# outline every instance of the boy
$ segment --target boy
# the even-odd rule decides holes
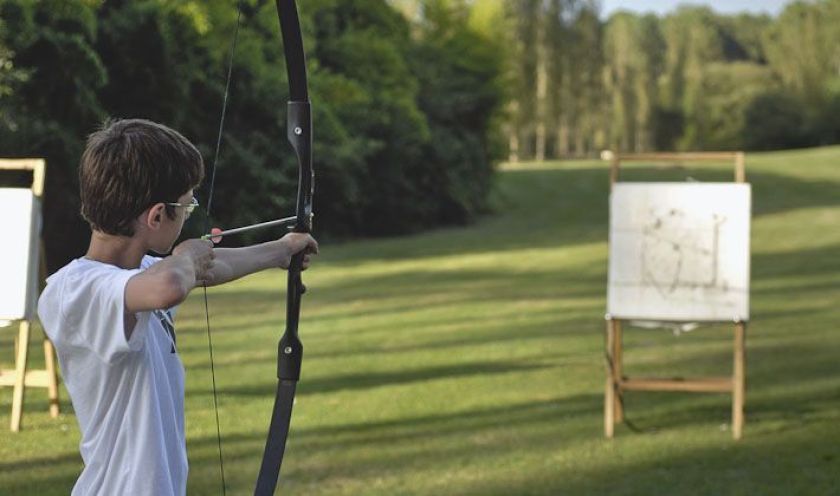
[[[149,121],[135,119],[110,122],[89,137],[79,168],[81,212],[93,230],[88,252],[51,276],[38,304],[38,312],[47,334],[56,347],[67,390],[70,394],[82,435],[80,450],[85,466],[74,487],[72,495],[185,495],[188,470],[184,426],[184,370],[178,354],[173,319],[175,309],[196,286],[221,284],[270,267],[288,267],[292,255],[305,250],[304,268],[309,265],[308,253],[317,253],[318,245],[309,234],[291,233],[275,241],[242,248],[214,249],[212,241],[188,240],[171,249],[187,218],[197,204],[192,194],[203,178],[203,161],[197,149],[177,131]],[[171,252],[170,257],[158,258],[146,255],[149,251],[161,254]]]

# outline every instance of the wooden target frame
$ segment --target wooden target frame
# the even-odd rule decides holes
[[[54,346],[44,334],[43,346],[45,359],[45,369],[29,370],[28,365],[29,346],[31,338],[31,320],[25,318],[19,320],[18,333],[15,340],[15,367],[11,369],[0,369],[0,387],[13,387],[13,396],[10,426],[11,432],[18,432],[21,428],[24,406],[25,391],[27,387],[47,388],[50,416],[56,419],[59,415],[58,376]],[[0,170],[32,171],[32,180],[31,189],[33,194],[40,202],[43,198],[46,164],[44,159],[0,159]],[[38,235],[38,268],[37,273],[42,284],[46,277],[45,254],[41,237]]]
[[[732,376],[693,378],[632,378],[625,375],[623,369],[623,320],[607,314],[606,318],[606,376],[604,411],[604,434],[606,438],[614,438],[616,424],[624,421],[623,395],[625,391],[663,391],[713,393],[732,393],[732,436],[736,441],[743,436],[746,379],[745,348],[747,321],[734,321],[733,358]],[[734,183],[746,183],[744,152],[649,153],[631,154],[620,154],[605,152],[601,158],[610,162],[610,191],[618,180],[622,162],[669,162],[673,163],[688,162],[711,162],[732,161],[734,168]]]

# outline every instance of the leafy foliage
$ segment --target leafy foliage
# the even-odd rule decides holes
[[[107,71],[92,46],[96,35],[96,22],[92,11],[82,3],[56,0],[18,2],[5,0],[0,3],[0,15],[7,25],[2,42],[14,52],[13,65],[27,74],[26,81],[16,85],[14,93],[6,98],[3,107],[6,118],[0,124],[0,155],[16,157],[38,156],[47,159],[45,210],[43,233],[47,247],[55,247],[47,254],[55,254],[59,249],[79,254],[87,241],[79,233],[85,230],[78,213],[76,165],[82,150],[84,136],[105,114],[96,94],[107,82]],[[48,257],[51,268],[57,268],[55,257]]]
[[[224,76],[237,21],[235,7],[223,0],[174,2],[158,0],[115,0],[101,3],[84,0],[0,0],[0,93],[3,97],[1,108],[0,156],[45,156],[49,163],[45,230],[52,269],[83,251],[88,231],[77,214],[76,166],[86,135],[108,117],[143,117],[170,125],[192,140],[204,154],[208,177],[217,168],[212,214],[223,226],[230,227],[281,217],[293,211],[298,173],[296,160],[284,137],[288,85],[274,2],[243,3],[220,158],[213,164],[219,113],[225,95]],[[316,210],[319,237],[401,234],[443,224],[466,223],[484,211],[495,159],[502,150],[497,144],[498,111],[504,95],[498,82],[501,68],[491,43],[473,30],[464,11],[431,2],[423,22],[414,24],[383,0],[313,0],[299,3],[305,38],[315,128]],[[253,241],[276,235],[262,231],[229,242]],[[196,235],[205,221],[199,214],[187,234]],[[210,192],[206,184],[198,194],[205,204]]]

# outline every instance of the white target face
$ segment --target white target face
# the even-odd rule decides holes
[[[29,188],[0,188],[0,212],[4,212],[0,219],[0,231],[4,234],[0,246],[0,321],[7,321],[33,318],[38,287],[39,236],[41,218],[40,203]]]
[[[731,183],[616,183],[610,201],[610,246],[608,300],[608,312],[613,318],[672,321],[728,321],[749,319],[749,285],[751,193],[750,185]]]

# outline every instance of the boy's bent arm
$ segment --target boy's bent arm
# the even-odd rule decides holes
[[[125,292],[125,303],[126,311],[130,314],[138,312],[170,308],[181,303],[196,285],[195,267],[193,262],[187,255],[173,255],[163,259],[141,272],[131,277],[126,285]]]

